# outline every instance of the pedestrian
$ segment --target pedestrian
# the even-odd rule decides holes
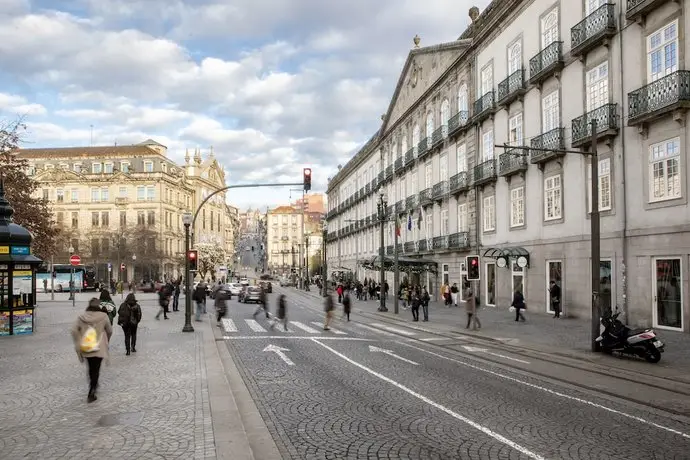
[[[550,287],[548,290],[550,295],[551,305],[554,312],[554,318],[560,318],[561,310],[561,288],[554,280],[550,280]]]
[[[43,280],[43,284],[44,292],[47,293],[48,291],[48,282],[47,278],[44,278]]]
[[[142,310],[135,297],[134,293],[129,293],[118,309],[118,323],[122,328],[124,333],[125,339],[126,355],[129,356],[132,352],[136,352],[137,333],[138,325],[142,318]]]
[[[89,387],[87,399],[88,403],[94,402],[97,398],[96,394],[102,361],[109,358],[108,347],[113,330],[107,316],[101,309],[99,299],[92,297],[85,312],[80,315],[72,327],[71,333],[79,361],[83,362],[86,358],[88,365]]]
[[[287,324],[288,323],[287,316],[286,307],[287,309],[286,302],[286,298],[285,294],[280,294],[277,305],[276,314],[273,321],[270,326],[270,329],[274,329],[276,324],[279,322],[283,323],[284,330],[287,332],[288,331]]]
[[[455,307],[458,307],[459,287],[458,289],[457,283],[453,283],[453,284],[450,289],[450,291],[452,302]]]
[[[426,287],[427,286],[425,286],[421,295],[421,304],[423,312],[423,320],[424,322],[428,322],[429,305],[430,300],[430,296]]]
[[[523,295],[520,290],[516,290],[514,294],[513,299],[511,305],[515,310],[516,316],[514,321],[527,321],[521,311],[526,308]]]
[[[419,316],[420,300],[419,296],[415,293],[412,294],[411,305],[411,310],[413,318],[414,323],[415,322],[419,321]]]
[[[168,283],[167,283],[161,287],[159,291],[159,304],[160,308],[155,318],[158,321],[162,312],[165,320],[169,319],[167,315],[168,311],[169,304],[173,291],[172,286]]]
[[[477,315],[477,299],[473,292],[471,288],[468,288],[465,294],[464,300],[466,304],[467,320],[467,324],[466,329],[469,329],[471,324],[473,326],[473,330],[479,329],[481,328],[481,324]]]
[[[177,279],[174,283],[173,302],[173,312],[175,312],[179,311],[179,299],[181,291],[181,280]]]
[[[200,281],[195,288],[193,295],[193,299],[196,303],[196,307],[195,320],[197,321],[201,321],[201,315],[203,311],[203,306],[205,301],[206,293],[204,281]]]
[[[350,321],[351,305],[351,298],[349,294],[349,290],[344,292],[343,303],[343,317],[346,317],[348,322]]]
[[[330,330],[330,324],[333,318],[335,309],[335,305],[333,299],[333,297],[329,294],[324,295],[324,305],[325,317],[324,330]]]
[[[222,319],[226,315],[227,311],[227,305],[228,293],[223,289],[218,289],[215,294],[214,299],[214,304],[217,314],[217,323],[220,324]]]
[[[100,296],[100,306],[103,311],[107,314],[111,325],[113,324],[114,319],[117,314],[116,306],[113,301],[109,292],[105,289],[102,289]]]
[[[336,291],[338,295],[338,303],[342,303],[344,288],[342,284],[338,284]]]
[[[259,304],[253,315],[254,319],[263,309],[266,318],[270,318],[270,315],[268,309],[267,301],[267,297],[264,288],[260,286]]]

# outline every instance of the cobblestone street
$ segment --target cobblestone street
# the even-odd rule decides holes
[[[122,329],[115,324],[110,349],[110,365],[102,367],[98,400],[91,405],[86,403],[87,385],[86,366],[78,362],[68,331],[77,315],[83,311],[89,294],[81,294],[75,309],[68,301],[38,302],[36,332],[32,335],[3,338],[0,342],[0,426],[4,427],[0,440],[0,457],[10,459],[24,458],[39,459],[216,459],[204,357],[203,332],[182,334],[183,313],[173,313],[168,321],[154,319],[157,308],[153,295],[141,295],[143,320],[139,327],[137,353],[126,357]]]

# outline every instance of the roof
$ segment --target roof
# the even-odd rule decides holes
[[[164,145],[153,140],[149,138],[149,139],[146,140],[136,145],[144,146],[148,146],[150,145],[163,147],[167,149],[167,146]]]
[[[345,165],[335,175],[328,184],[326,193],[328,193],[332,187],[338,184],[340,179],[348,174],[362,161],[366,159],[371,151],[377,144],[380,130],[377,130],[376,132]]]
[[[279,206],[275,208],[268,211],[269,214],[287,214],[298,213],[298,210],[290,206]]]
[[[77,147],[67,147],[57,148],[51,147],[47,148],[25,149],[18,149],[18,157],[22,158],[45,159],[57,157],[69,158],[94,156],[101,157],[133,156],[138,155],[153,155],[160,156],[160,153],[145,145],[140,145],[106,146]]]

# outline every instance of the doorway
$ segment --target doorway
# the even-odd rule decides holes
[[[655,258],[653,262],[653,318],[655,327],[677,330],[682,330],[683,322],[683,313],[682,308],[683,302],[682,283],[681,262],[681,258]]]
[[[525,298],[527,296],[524,289],[525,273],[525,268],[519,266],[516,261],[512,260],[511,263],[511,282],[512,294],[516,294],[514,293],[520,291]]]
[[[564,309],[562,275],[562,270],[563,264],[561,260],[548,260],[546,263],[546,293],[545,291],[546,299],[546,309],[547,313],[555,313],[551,304],[551,298],[549,290],[552,280],[560,289],[561,293],[560,297],[561,303],[561,312],[563,313]]]
[[[484,304],[487,306],[496,306],[496,264],[492,262],[489,263],[486,263],[485,267],[486,279],[485,300]]]
[[[444,286],[449,284],[449,264],[442,264],[442,278]]]

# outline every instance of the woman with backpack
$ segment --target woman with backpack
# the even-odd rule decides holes
[[[100,304],[101,308],[108,316],[111,326],[113,323],[114,319],[117,314],[116,306],[113,301],[109,292],[105,289],[101,291],[100,298]]]
[[[129,356],[132,352],[136,352],[137,330],[142,317],[142,310],[135,297],[134,293],[129,293],[124,301],[120,306],[118,310],[118,324],[122,327],[125,337],[126,355]]]
[[[79,361],[82,362],[86,359],[88,365],[89,387],[87,402],[91,403],[97,399],[96,394],[102,361],[109,358],[108,346],[113,330],[107,314],[102,311],[99,298],[91,298],[85,312],[79,316],[72,328],[71,333]]]

